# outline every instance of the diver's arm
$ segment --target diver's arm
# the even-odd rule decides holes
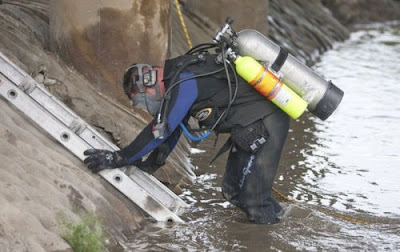
[[[181,133],[181,129],[179,127],[175,129],[175,130],[164,142],[151,152],[151,153],[146,160],[142,162],[141,160],[136,161],[134,164],[142,170],[148,172],[148,173],[152,173],[159,169],[160,167],[164,165],[166,160],[176,145],[180,137]]]
[[[166,111],[167,115],[166,120],[166,130],[164,130],[164,137],[161,139],[154,139],[153,130],[157,123],[155,119],[150,123],[143,130],[131,144],[121,150],[120,151],[121,155],[127,158],[130,164],[133,164],[151,151],[155,150],[159,146],[166,140],[171,141],[170,136],[175,132],[179,125],[185,118],[198,96],[198,91],[197,82],[195,79],[191,79],[182,83],[171,91],[171,102]],[[188,74],[181,74],[181,79],[188,77]],[[175,146],[176,142],[172,145]]]

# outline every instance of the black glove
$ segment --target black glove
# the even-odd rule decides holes
[[[121,156],[120,153],[107,150],[93,149],[89,149],[84,152],[84,155],[88,155],[87,159],[86,157],[84,161],[84,162],[92,172],[98,172],[105,169],[112,169],[125,166],[129,164],[129,162],[127,158]]]

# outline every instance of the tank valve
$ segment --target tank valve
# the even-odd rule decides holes
[[[235,32],[232,28],[231,26],[234,22],[233,18],[227,17],[225,25],[220,29],[216,35],[213,40],[214,43],[220,43],[223,37],[224,38],[225,38],[225,34],[229,35],[230,37],[234,37],[236,33]]]

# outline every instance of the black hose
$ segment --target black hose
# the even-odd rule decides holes
[[[188,55],[192,55],[196,53],[202,52],[202,51],[217,47],[218,45],[214,43],[201,43],[203,44],[199,44],[192,48],[184,54]]]
[[[224,66],[224,71],[225,69],[227,79],[229,96],[229,102],[227,107],[223,112],[211,129],[211,131],[215,129],[215,128],[218,124],[221,121],[227,116],[230,109],[233,103],[236,98],[238,90],[238,81],[237,77],[236,72],[233,66],[232,66],[230,62],[229,65],[231,68],[234,74],[235,78],[235,91],[233,95],[232,94],[232,90],[229,72],[229,70],[226,63],[226,57],[225,52],[223,49],[224,48],[226,44],[224,43],[223,42],[222,47],[222,58]]]

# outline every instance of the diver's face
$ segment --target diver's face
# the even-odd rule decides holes
[[[130,96],[132,106],[148,111],[151,115],[155,116],[158,112],[161,100],[165,93],[165,89],[163,79],[163,68],[157,68],[157,82],[155,86],[149,87],[145,87],[145,90],[142,94],[137,87],[134,87]],[[156,86],[158,86],[160,92],[159,96],[157,95]]]
[[[131,103],[133,107],[141,108],[149,113],[153,116],[155,116],[159,111],[159,110],[161,99],[157,100],[155,96],[150,95],[146,93],[140,93],[131,97]]]

